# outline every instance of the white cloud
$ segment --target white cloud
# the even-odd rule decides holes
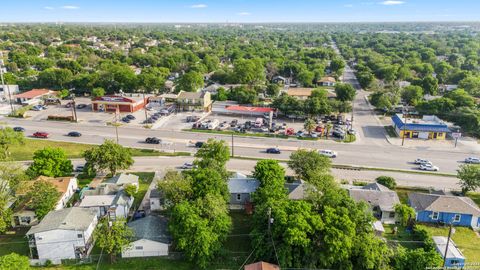
[[[205,4],[194,4],[196,5],[191,5],[190,8],[205,8],[208,6]]]
[[[66,5],[61,7],[63,9],[67,9],[71,10],[75,9],[79,9],[79,7],[78,6]]]
[[[353,8],[353,4],[345,4],[344,7],[349,8]]]
[[[386,1],[380,2],[380,4],[385,5],[400,5],[405,3],[405,1],[392,0],[388,0]]]
[[[45,6],[44,9],[49,10],[53,10],[54,8],[50,6]]]
[[[236,14],[242,16],[248,16],[252,14],[249,12],[240,12]]]

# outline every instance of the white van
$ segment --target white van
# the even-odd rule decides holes
[[[263,126],[263,119],[261,118],[257,118],[254,125],[256,128],[259,128]]]

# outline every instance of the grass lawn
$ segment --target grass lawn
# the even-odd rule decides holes
[[[151,269],[174,270],[187,270],[195,268],[189,263],[179,260],[158,257],[158,258],[153,257],[147,258],[136,258],[124,259],[118,258],[116,263],[112,264],[109,263],[108,255],[103,257],[98,269],[139,269]],[[59,269],[93,270],[98,268],[96,263],[91,264],[83,265],[62,266],[48,267],[42,269]]]
[[[397,244],[401,245],[406,248],[413,249],[417,248],[421,248],[423,245],[422,243],[406,242],[409,241],[415,241],[419,240],[414,238],[416,237],[411,232],[407,232],[403,226],[391,224],[383,224],[383,225],[385,229],[385,233],[382,235],[392,244]],[[398,229],[397,234],[393,235],[393,229],[396,225]],[[396,241],[406,241],[404,242],[394,242]]]
[[[27,160],[32,160],[34,151],[42,149],[46,147],[51,147],[62,148],[66,153],[68,158],[81,158],[84,151],[89,149],[93,147],[93,145],[87,144],[64,142],[45,140],[30,139],[26,138],[24,145],[17,145],[10,147],[10,152],[12,153],[11,158],[16,161]],[[171,153],[154,151],[153,149],[143,149],[131,148],[132,154],[134,156],[188,156],[192,155],[188,152],[181,152]]]
[[[145,195],[152,181],[155,174],[154,172],[132,172],[132,174],[139,176],[139,187],[138,191],[134,196],[133,209],[135,209],[136,210],[139,206]]]
[[[395,190],[399,198],[401,203],[408,204],[408,194],[412,192],[424,192],[428,193],[428,190],[419,188],[413,188],[401,187],[397,187]]]
[[[18,229],[12,229],[16,234],[4,234],[0,235],[0,256],[2,256],[14,252],[22,255],[29,256],[30,252],[29,251],[28,243],[25,235],[29,228],[20,228]]]
[[[480,205],[480,193],[469,192],[468,194],[467,192],[467,196],[471,198],[479,207]]]
[[[455,227],[455,232],[452,237],[452,239],[460,250],[466,258],[466,261],[472,263],[476,262],[480,262],[480,238],[472,229],[464,227]],[[416,225],[420,228],[424,228],[431,233],[432,236],[448,236],[448,227],[438,227],[422,225]]]

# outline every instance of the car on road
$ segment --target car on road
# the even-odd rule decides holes
[[[15,127],[12,129],[16,132],[23,132],[26,130],[22,127]]]
[[[148,137],[145,139],[145,143],[152,144],[160,144],[161,140],[159,138],[155,137]]]
[[[70,132],[67,134],[67,136],[72,137],[80,137],[83,135],[79,132],[74,131]]]
[[[85,104],[78,104],[77,107],[77,109],[82,109],[87,107],[87,105]]]
[[[135,116],[131,115],[132,114],[127,115],[124,117],[130,120],[135,120],[136,119]]]
[[[196,167],[193,163],[194,162],[187,162],[185,163],[181,166],[179,167],[182,169],[192,169]]]
[[[129,118],[125,117],[123,117],[122,120],[122,122],[126,123],[130,123],[131,120]]]
[[[276,148],[267,148],[266,151],[266,153],[273,154],[281,154],[281,153],[280,149]]]
[[[430,164],[432,163],[428,160],[423,158],[417,158],[416,160],[415,158],[414,164],[419,164],[417,165],[426,164]]]
[[[478,157],[469,157],[465,159],[465,163],[474,164],[480,164],[480,158]]]
[[[321,155],[331,158],[336,158],[338,154],[336,154],[338,153],[332,150],[320,150],[317,152]]]
[[[426,164],[421,164],[419,168],[420,170],[429,171],[439,171],[439,167],[432,165],[434,164],[428,163],[424,163]]]
[[[49,133],[45,132],[42,132],[38,131],[34,133],[33,132],[33,137],[38,138],[47,138],[49,137]]]
[[[78,165],[77,167],[76,165],[75,172],[83,172],[84,168],[84,165]]]
[[[204,144],[204,142],[199,142],[201,141],[197,142],[196,141],[195,146],[197,148],[201,148]]]

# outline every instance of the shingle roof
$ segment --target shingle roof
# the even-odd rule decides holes
[[[230,193],[251,193],[255,192],[259,185],[259,181],[253,178],[230,178],[228,182],[228,188]]]
[[[480,216],[480,208],[476,205],[474,201],[467,197],[454,196],[448,195],[429,194],[423,193],[411,193],[408,195],[411,206],[417,211],[424,211],[445,212],[452,213],[469,214],[475,216]]]
[[[276,265],[261,261],[259,262],[258,262],[250,264],[244,266],[244,270],[280,270],[280,267]]]
[[[75,181],[77,180],[73,177],[58,177],[56,178],[43,176],[39,176],[36,180],[37,181],[46,181],[52,183],[56,188],[58,192],[65,193],[68,189],[68,188],[70,181]]]
[[[127,224],[131,228],[132,228],[135,233],[135,237],[138,239],[146,239],[158,242],[170,243],[171,238],[168,234],[167,230],[168,226],[168,221],[166,217],[152,214],[142,218],[138,219]]]
[[[181,91],[178,95],[177,99],[198,99],[203,98],[204,94],[205,93],[201,91],[197,92],[189,92]]]
[[[14,94],[14,98],[22,98],[31,99],[37,97],[55,93],[56,92],[51,90],[45,89],[32,89],[32,90],[15,95]]]
[[[80,204],[79,203],[79,207],[84,207],[103,206],[108,206],[112,205],[116,197],[116,195],[86,195],[82,200]]]
[[[367,190],[385,191],[391,191],[390,189],[385,186],[382,185],[378,183],[371,183],[362,187],[362,189]]]
[[[115,176],[104,182],[109,183],[113,183],[118,185],[131,184],[138,184],[139,180],[139,178],[137,175],[133,174],[122,173],[120,174]]]
[[[288,190],[288,198],[292,200],[303,200],[305,197],[307,188],[305,183],[302,181],[296,181],[298,182],[290,183],[286,183],[285,186]]]
[[[384,191],[364,189],[349,189],[348,191],[350,196],[357,202],[362,201],[367,203],[372,206],[378,206],[383,211],[394,211],[394,206],[400,203],[397,193],[393,191]]]
[[[32,226],[27,233],[27,235],[33,234],[41,232],[59,229],[64,230],[86,230],[94,220],[96,216],[95,210],[76,207],[73,207],[49,212],[38,225]]]

